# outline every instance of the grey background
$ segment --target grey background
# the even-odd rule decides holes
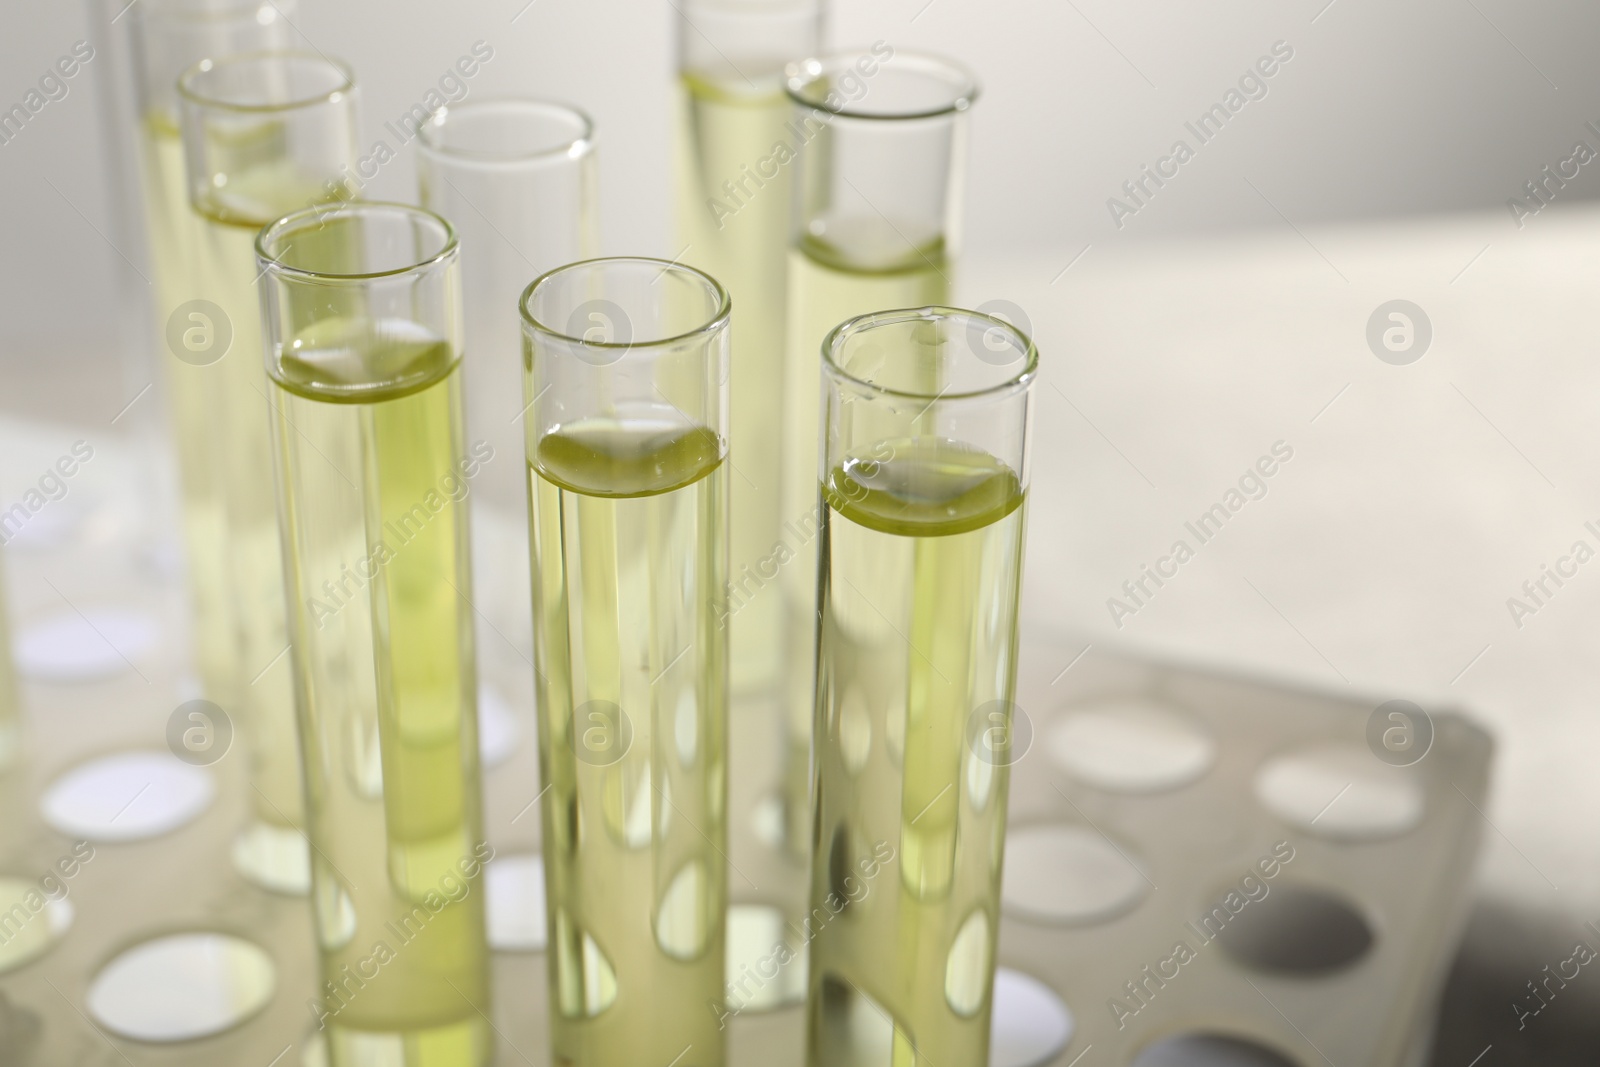
[[[1139,238],[1190,231],[1501,206],[1543,167],[1565,157],[1587,118],[1600,120],[1600,69],[1592,60],[1600,10],[1576,0],[1532,6],[1503,0],[1225,2],[1198,5],[1090,0],[854,0],[833,6],[827,39],[834,45],[870,42],[949,53],[974,68],[985,89],[974,116],[966,237],[973,252]],[[672,255],[669,168],[673,8],[651,0],[457,0],[303,0],[294,21],[308,45],[350,61],[362,82],[368,143],[479,38],[495,48],[495,59],[470,83],[473,94],[536,93],[576,102],[596,116],[601,134],[604,250]],[[101,365],[124,331],[114,309],[119,279],[143,286],[114,250],[116,189],[133,178],[99,146],[95,83],[111,69],[101,56],[11,144],[0,146],[0,197],[7,225],[0,260],[0,357],[6,384],[0,404],[59,407],[65,402],[38,376],[40,362]],[[1113,225],[1105,201],[1159,156],[1278,39],[1293,47],[1295,55],[1268,83],[1269,95],[1251,103],[1119,232]],[[88,33],[89,2],[9,5],[0,23],[0,102],[16,101],[55,58]],[[399,198],[413,194],[413,148],[381,172],[372,193]],[[1563,198],[1593,195],[1596,166],[1568,185]],[[86,402],[113,403],[115,395],[96,392]]]

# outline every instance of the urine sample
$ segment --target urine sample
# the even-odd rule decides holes
[[[541,277],[522,297],[536,661],[540,677],[540,737],[552,1043],[555,1063],[599,1067],[659,1063],[690,1067],[719,1067],[725,1062],[724,989],[727,894],[727,631],[718,625],[726,597],[728,298],[716,281],[692,268],[652,259],[608,259],[574,264]],[[605,307],[612,329],[590,329],[588,311]]]
[[[480,461],[465,445],[461,372],[461,301],[457,239],[443,218],[402,205],[353,203],[304,209],[262,230],[258,240],[278,495],[286,547],[300,744],[304,759],[320,971],[313,1006],[334,1067],[479,1067],[493,1058],[482,867],[493,857],[482,827],[466,488]]]

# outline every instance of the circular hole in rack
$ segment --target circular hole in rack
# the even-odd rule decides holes
[[[485,868],[483,877],[486,889],[488,941],[494,950],[511,952],[536,952],[545,950],[547,938],[544,869],[542,856],[534,853],[500,856]]]
[[[729,989],[727,1009],[738,1012],[762,1012],[801,1003],[806,995],[808,956],[806,945],[797,942],[781,909],[765,904],[740,903],[729,905],[726,926],[726,971]]]
[[[13,876],[0,876],[0,940],[0,974],[19,968],[50,951],[70,929],[74,915],[73,905],[63,896],[57,897],[48,894],[38,877],[31,880]]]
[[[89,1015],[107,1029],[123,1037],[146,1042],[167,1043],[192,1040],[231,1030],[259,1012],[272,1000],[276,987],[276,968],[269,954],[249,941],[219,933],[193,932],[156,938],[127,949],[100,970],[89,986],[86,1001]]]
[[[16,668],[25,676],[42,681],[67,683],[102,680],[136,668],[132,664],[148,656],[160,643],[159,621],[145,611],[91,607],[85,612],[65,612],[25,627],[17,635],[14,647]]]
[[[1371,926],[1356,909],[1331,891],[1290,884],[1271,887],[1266,897],[1250,902],[1223,927],[1217,939],[1224,951],[1237,962],[1264,972],[1300,975],[1314,975],[1350,965],[1368,954],[1376,938]]]
[[[1309,834],[1335,840],[1363,842],[1398,837],[1413,830],[1423,818],[1426,794],[1414,771],[1384,764],[1365,748],[1352,745],[1323,745],[1280,754],[1262,765],[1255,778],[1255,793],[1262,804],[1285,822]]]
[[[179,761],[168,752],[128,751],[84,762],[61,776],[50,785],[39,802],[44,821],[61,834],[90,841],[111,843],[143,840],[169,833],[192,822],[210,807],[217,789],[211,772]]]
[[[1144,1047],[1129,1067],[1301,1067],[1296,1061],[1267,1046],[1248,1039],[1209,1033],[1188,1033],[1159,1041]]]
[[[1072,825],[1027,825],[1015,827],[1007,836],[1002,883],[1002,902],[1007,912],[1021,919],[1053,923],[1092,923],[1106,920],[1133,908],[1146,894],[1150,886],[1140,868],[1120,848],[1089,828]]]
[[[1005,967],[998,967],[994,977],[990,1042],[990,1067],[1037,1067],[1052,1060],[1067,1046],[1075,1030],[1073,1015],[1053,989],[1030,975]]]
[[[1200,779],[1214,764],[1218,747],[1210,733],[1188,714],[1153,698],[1128,697],[1100,701],[1073,709],[1049,729],[1047,745],[1052,762],[1081,782],[1111,792],[1136,794],[1167,791]]]

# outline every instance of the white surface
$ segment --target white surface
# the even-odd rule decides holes
[[[990,1067],[1033,1067],[1048,1062],[1070,1041],[1075,1028],[1073,1017],[1059,997],[1045,985],[1029,975],[1004,967],[998,967],[995,974],[993,991],[990,1048]]]
[[[1413,777],[1374,759],[1369,751],[1351,746],[1325,746],[1284,754],[1267,761],[1254,778],[1255,794],[1262,804],[1298,830],[1321,837],[1352,841],[1376,841],[1405,834],[1420,824],[1425,808],[1425,791]]]
[[[502,765],[514,755],[521,740],[521,731],[513,709],[504,696],[492,686],[482,685],[479,690],[478,719],[480,757],[484,770]]]
[[[159,836],[188,824],[208,808],[215,795],[215,779],[209,771],[180,762],[168,753],[139,751],[116,754],[87,762],[59,777],[41,797],[42,815],[48,824],[62,834],[95,842],[130,842]]]
[[[1047,744],[1052,761],[1082,782],[1118,793],[1143,793],[1173,789],[1197,780],[1211,768],[1216,759],[1216,743],[1202,725],[1191,717],[1157,701],[1140,698],[1125,698],[1074,708],[1049,728]]]
[[[1506,601],[1581,538],[1600,549],[1583,522],[1600,519],[1599,365],[1588,312],[1600,279],[1600,212],[1556,206],[1519,230],[1499,214],[1334,229],[1277,227],[1232,239],[1164,244],[1098,243],[1063,275],[1076,252],[971,261],[961,303],[1005,297],[1027,309],[1041,352],[1024,612],[1079,631],[1087,642],[1142,650],[1327,688],[1374,705],[1403,696],[1426,706],[1463,706],[1495,734],[1497,748],[1480,878],[1491,895],[1586,916],[1600,890],[1600,797],[1595,619],[1600,618],[1600,562],[1589,562],[1518,629]],[[1250,502],[1119,630],[1105,602],[1158,557],[1278,439],[1293,445],[1296,456],[1274,474],[1267,498]],[[1401,297],[1422,305],[1435,327],[1431,350],[1409,367],[1381,363],[1365,344],[1366,321],[1377,305]],[[1060,650],[1060,670],[1082,650],[1082,643]]]
[[[1025,825],[1012,827],[1007,834],[1002,882],[1002,902],[1006,911],[1037,920],[1080,923],[1101,921],[1126,911],[1144,897],[1150,885],[1125,855],[1125,847],[1114,844],[1087,827],[1076,826]]]
[[[80,613],[70,609],[22,628],[13,645],[17,668],[25,675],[42,681],[69,682],[98,680],[137,669],[136,665],[157,646],[160,632],[155,618],[144,612],[91,607]]]
[[[219,934],[183,934],[147,941],[120,954],[94,977],[85,1000],[90,1014],[103,1026],[124,1037],[153,1042],[177,1042],[212,1035],[234,1027],[265,1007],[276,989],[275,965],[264,951],[250,942]]]
[[[535,854],[499,856],[487,866],[485,875],[488,939],[492,948],[501,951],[529,952],[544,950],[546,943],[545,889],[543,859]]]

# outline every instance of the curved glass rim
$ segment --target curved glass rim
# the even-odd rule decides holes
[[[903,121],[936,117],[968,111],[979,96],[980,87],[975,76],[960,64],[936,54],[896,50],[891,59],[908,61],[904,69],[914,69],[921,74],[934,76],[953,88],[951,102],[934,108],[888,112],[874,112],[854,110],[847,106],[835,111],[827,108],[825,104],[805,96],[806,90],[826,75],[847,66],[853,69],[855,61],[864,57],[878,58],[868,48],[834,52],[786,64],[784,81],[786,95],[796,104],[824,111],[833,116],[868,121]]]
[[[849,319],[835,327],[823,340],[821,349],[824,367],[831,377],[869,395],[891,398],[926,401],[930,403],[1001,397],[1030,388],[1036,376],[1038,361],[1038,351],[1032,339],[1006,320],[978,311],[941,305],[930,305],[925,307],[872,312]],[[985,330],[998,328],[1013,338],[1024,355],[1024,365],[1019,372],[996,384],[969,391],[932,393],[896,389],[863,379],[840,365],[834,356],[849,339],[876,328],[916,321],[934,321],[940,319],[961,320],[986,323]]]
[[[519,314],[524,324],[546,337],[590,349],[646,349],[671,345],[714,332],[729,320],[731,313],[731,297],[723,285],[709,274],[676,261],[654,257],[623,256],[619,257],[597,257],[562,265],[539,276],[525,288],[518,302]],[[535,291],[543,284],[566,272],[600,264],[610,265],[631,264],[651,264],[661,267],[663,273],[674,272],[690,276],[706,284],[717,299],[717,309],[703,325],[672,336],[644,341],[594,341],[569,335],[540,322],[529,309],[529,303]]]
[[[423,208],[398,202],[378,201],[350,201],[302,208],[283,216],[261,228],[254,242],[255,253],[267,271],[310,279],[334,281],[360,281],[399,276],[433,266],[454,256],[459,248],[458,236],[452,224],[442,216]],[[415,218],[420,217],[438,225],[442,229],[443,241],[437,252],[412,264],[380,271],[356,273],[340,273],[310,270],[285,263],[277,256],[268,252],[266,246],[269,239],[275,239],[284,231],[309,218],[324,220],[330,217],[344,217],[381,213],[394,213]]]
[[[331,102],[344,93],[354,92],[355,86],[354,77],[349,65],[318,53],[300,50],[258,50],[230,55],[219,59],[205,58],[188,68],[177,80],[177,92],[186,100],[201,107],[244,114],[263,114],[289,112]],[[220,68],[240,67],[267,59],[276,60],[305,60],[336,72],[340,83],[328,90],[283,102],[268,104],[243,104],[219,99],[198,91],[193,84],[195,79]]]
[[[219,5],[213,0],[144,0],[134,5],[130,13],[136,21],[148,22],[152,20],[189,23],[199,25],[245,21],[258,21],[262,10],[273,10],[275,19],[288,19],[288,12],[295,12],[298,6],[297,0],[235,0],[230,4]]]
[[[456,105],[447,104],[431,113],[419,131],[419,147],[431,155],[486,164],[513,164],[563,156],[576,158],[592,151],[595,145],[595,124],[591,116],[580,108],[558,101],[532,97],[498,97],[488,99],[464,101]],[[579,136],[551,146],[531,151],[507,152],[465,150],[440,143],[439,129],[447,123],[452,107],[457,113],[506,109],[523,113],[536,111],[548,114],[556,113],[575,121],[580,131]]]

